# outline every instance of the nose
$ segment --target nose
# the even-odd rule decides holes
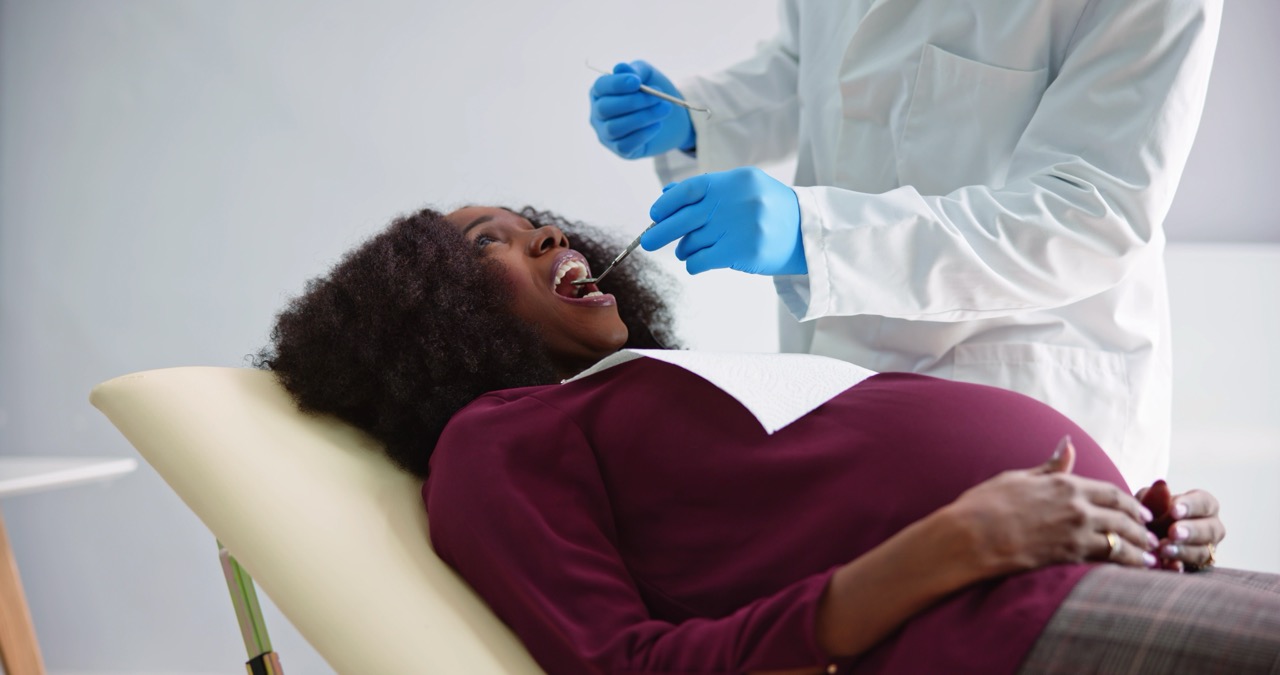
[[[569,242],[566,235],[557,226],[549,225],[534,229],[528,241],[528,254],[533,257],[539,256],[552,251],[569,247]]]

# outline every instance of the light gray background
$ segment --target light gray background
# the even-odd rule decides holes
[[[727,65],[774,32],[774,0],[485,2],[271,2],[0,0],[0,454],[134,456],[135,452],[85,400],[92,384],[126,372],[177,365],[238,365],[264,342],[275,310],[308,279],[397,214],[426,205],[447,208],[469,202],[541,205],[630,234],[642,225],[659,188],[647,162],[625,163],[598,146],[587,123],[588,58],[604,68],[621,59],[645,57],[675,77]],[[80,487],[5,500],[3,507],[48,665],[53,672],[241,673],[242,649],[207,531],[145,464],[138,472],[109,485]],[[1280,154],[1279,2],[1233,0],[1227,5],[1204,121],[1167,226],[1172,242],[1280,242],[1273,202]],[[695,347],[752,350],[776,349],[774,299],[767,280],[715,272],[684,283],[684,336]],[[1209,287],[1265,312],[1275,311],[1275,294],[1231,282],[1232,260],[1190,253],[1175,264],[1174,306]],[[1201,369],[1187,390],[1222,392],[1178,400],[1198,409],[1247,385],[1259,419],[1275,411],[1275,386],[1260,379],[1244,381]],[[1274,452],[1264,450],[1221,472],[1214,489],[1273,490]],[[291,674],[330,671],[268,604],[273,636]],[[1226,312],[1191,345],[1196,363],[1214,362],[1216,351],[1246,357]],[[1211,286],[1196,276],[1215,263],[1224,274]],[[1235,475],[1253,477],[1244,487],[1230,482]],[[1262,503],[1272,517],[1280,513],[1275,501]],[[1275,352],[1273,339],[1255,348]]]

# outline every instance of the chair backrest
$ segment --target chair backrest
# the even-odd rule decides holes
[[[542,674],[518,640],[431,550],[418,480],[394,466],[371,438],[339,420],[300,413],[271,373],[245,368],[185,367],[142,372],[115,378],[95,387],[90,398],[237,559],[328,663],[342,674],[464,673]]]

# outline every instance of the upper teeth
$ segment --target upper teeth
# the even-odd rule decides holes
[[[557,270],[553,285],[553,288],[559,286],[565,276],[574,271],[574,275],[570,279],[583,278],[589,274],[589,270],[583,261],[575,259],[568,259],[561,263]]]

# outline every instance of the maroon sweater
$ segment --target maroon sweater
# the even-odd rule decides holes
[[[547,673],[728,673],[836,664],[841,672],[1013,672],[1064,597],[1090,566],[1060,565],[977,584],[940,600],[858,659],[830,660],[816,644],[814,623],[818,600],[832,572],[999,471],[1043,464],[1063,434],[1071,434],[1078,453],[1075,473],[1125,485],[1107,457],[1081,429],[1052,409],[1028,397],[1000,389],[909,374],[879,374],[860,383],[770,437],[734,398],[682,368],[644,357],[568,384],[497,391],[482,397],[453,417],[436,448],[424,492],[433,547],[516,633]]]

